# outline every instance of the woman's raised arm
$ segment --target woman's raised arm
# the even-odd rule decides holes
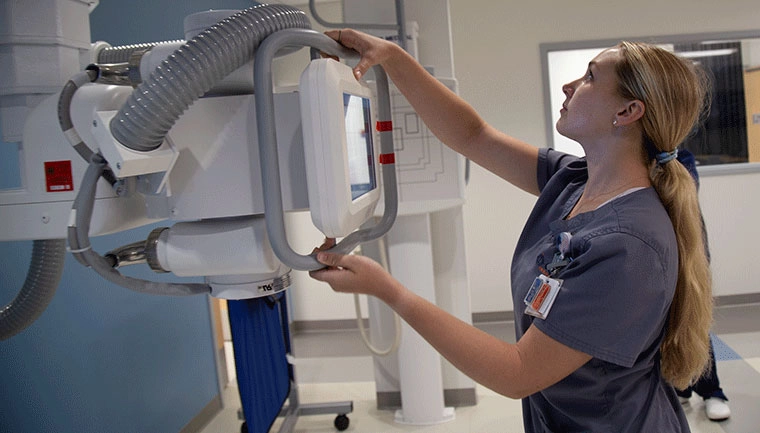
[[[446,145],[469,159],[527,192],[539,194],[536,175],[538,148],[498,131],[482,119],[474,108],[428,73],[417,61],[396,44],[352,29],[330,30],[326,34],[347,47],[356,50],[362,56],[353,73],[359,80],[373,65],[380,64],[396,86],[406,98],[431,131]]]

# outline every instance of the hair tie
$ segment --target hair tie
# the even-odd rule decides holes
[[[670,152],[663,152],[656,154],[655,158],[658,165],[663,165],[672,160],[676,158],[678,154],[678,150],[677,148]]]

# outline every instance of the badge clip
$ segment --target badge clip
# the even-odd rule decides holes
[[[571,263],[573,259],[566,254],[570,251],[570,242],[572,238],[572,234],[568,232],[561,232],[556,237],[556,245],[557,251],[554,255],[552,262],[547,265],[546,268],[550,275],[554,276],[562,269]]]

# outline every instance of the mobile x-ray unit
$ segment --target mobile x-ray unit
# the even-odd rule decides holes
[[[299,91],[273,94],[272,61],[277,53],[307,46],[331,55],[355,60],[357,55],[322,34],[309,29],[309,20],[301,10],[282,5],[260,5],[238,12],[218,11],[191,17],[192,26],[204,28],[184,41],[120,47],[95,46],[94,61],[82,72],[74,73],[62,91],[43,100],[27,114],[23,134],[23,188],[0,195],[1,240],[36,240],[29,275],[18,296],[2,310],[1,325],[3,340],[24,329],[42,313],[58,285],[66,246],[76,259],[112,283],[143,293],[174,295],[208,294],[225,299],[267,298],[271,300],[290,285],[290,269],[313,270],[322,267],[312,255],[297,253],[290,248],[285,231],[283,212],[310,209],[316,226],[328,236],[343,238],[333,250],[345,253],[388,232],[396,216],[396,191],[391,128],[376,128],[391,121],[387,79],[380,68],[375,68],[378,103],[368,85],[356,81],[349,66],[317,56],[304,71]],[[173,226],[153,230],[148,238],[101,255],[91,248],[89,236],[128,229],[158,220],[177,221]],[[169,283],[141,280],[122,275],[117,268],[143,261],[157,272],[206,277],[204,283]],[[88,19],[86,2],[56,2],[50,6],[75,28],[77,19]],[[370,228],[356,230],[373,216],[383,181],[386,207],[381,220]],[[288,415],[314,413],[299,405],[293,389]],[[318,412],[333,410],[342,415],[351,411],[349,407],[319,407]],[[79,63],[79,57],[59,59],[64,68]],[[8,11],[23,15],[21,4],[13,4]],[[23,42],[13,48],[25,50]],[[17,63],[21,55],[7,60]],[[282,338],[282,329],[272,337]]]
[[[114,47],[104,43],[89,44],[88,14],[95,1],[51,0],[42,2],[4,1],[5,12],[24,18],[32,8],[49,13],[62,27],[37,30],[52,33],[53,47],[24,41],[29,28],[5,42],[1,60],[10,83],[0,94],[9,101],[0,105],[5,141],[21,141],[21,188],[0,191],[0,240],[35,240],[28,276],[17,297],[0,311],[0,339],[10,338],[33,322],[50,302],[60,279],[66,250],[110,282],[143,293],[171,295],[207,294],[231,300],[254,300],[230,304],[231,329],[245,340],[268,335],[283,357],[278,369],[293,378],[283,353],[289,351],[286,309],[277,301],[291,284],[291,269],[312,270],[322,267],[311,254],[299,254],[289,247],[283,213],[309,209],[314,226],[327,236],[343,238],[332,250],[346,254],[363,242],[368,255],[384,255],[373,242],[389,232],[399,211],[401,221],[389,235],[387,249],[394,275],[407,285],[434,291],[423,295],[435,301],[435,285],[445,286],[440,304],[469,322],[469,303],[462,248],[433,244],[435,236],[461,244],[462,160],[427,135],[416,147],[411,135],[426,131],[397,91],[391,94],[383,69],[374,67],[375,90],[355,80],[348,65],[320,57],[318,51],[355,62],[356,54],[314,30],[302,10],[282,5],[258,5],[242,11],[212,11],[187,17],[185,40]],[[474,384],[442,363],[432,348],[406,327],[397,359],[374,361],[379,408],[403,407],[396,416],[399,422],[430,424],[453,419],[453,410],[444,406],[444,391],[451,391],[453,404],[475,404]],[[315,405],[299,405],[297,387],[288,384],[261,391],[274,401],[289,399],[281,431],[292,430],[299,415],[337,413],[336,428],[346,429],[352,402]],[[312,61],[304,71],[298,91],[273,91],[272,60],[306,46],[312,48]],[[175,224],[153,230],[147,238],[102,254],[92,250],[89,237],[125,230],[164,220]],[[203,283],[168,283],[142,280],[122,275],[117,268],[145,262],[155,271],[205,278]],[[446,24],[435,36],[449,41],[447,0],[426,0],[413,7],[412,19]],[[373,340],[384,340],[390,312],[382,305],[370,303]],[[362,0],[346,1],[345,18],[383,15],[382,6]],[[245,415],[252,432],[251,418],[269,417],[245,401],[244,388],[256,385],[238,374]],[[407,36],[403,2],[396,0],[398,40],[402,46],[417,40]],[[398,156],[408,153],[407,182],[397,185]],[[434,263],[443,249],[453,267],[439,271]],[[432,194],[419,185],[433,184],[455,196]],[[26,76],[23,71],[54,70],[52,77]],[[249,363],[248,352],[236,349],[236,363]],[[394,152],[394,133],[409,144]],[[391,113],[391,99],[400,101],[401,111]],[[61,76],[71,77],[61,91],[57,85]],[[421,243],[407,243],[421,233],[428,233]],[[421,264],[398,257],[426,258]],[[393,127],[398,115],[405,126]],[[42,52],[26,52],[32,45]]]

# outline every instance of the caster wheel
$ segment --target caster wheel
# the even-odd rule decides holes
[[[350,422],[349,418],[344,414],[339,414],[341,415],[337,415],[334,421],[334,425],[335,427],[338,431],[342,431],[346,430],[349,426],[349,422]]]
[[[246,422],[243,422],[240,429],[240,433],[248,433],[248,429],[247,424]]]

